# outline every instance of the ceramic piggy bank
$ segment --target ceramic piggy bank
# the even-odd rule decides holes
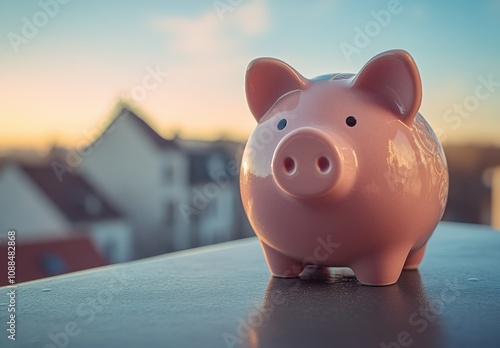
[[[246,75],[246,95],[250,110],[258,124],[248,141],[243,156],[240,177],[240,183],[243,205],[250,222],[260,241],[271,273],[277,277],[297,277],[308,264],[323,267],[350,267],[360,282],[366,285],[389,285],[397,281],[403,269],[416,269],[422,259],[427,242],[443,214],[448,194],[448,176],[446,160],[440,143],[429,125],[418,112],[422,96],[421,80],[415,62],[406,51],[392,50],[378,55],[370,60],[358,74],[331,74],[308,79],[282,61],[270,58],[259,58],[250,63]]]

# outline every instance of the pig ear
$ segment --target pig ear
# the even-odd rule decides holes
[[[376,96],[382,105],[388,108],[401,117],[402,121],[409,125],[417,113],[421,103],[422,95],[422,89],[420,76],[418,70],[414,61],[410,54],[402,50],[392,50],[380,54],[371,59],[361,70],[356,76],[354,80],[354,86],[361,89],[368,90]]]
[[[308,80],[287,64],[279,60],[271,58],[259,58],[252,61],[247,68],[246,77],[246,96],[249,107],[253,115],[258,122],[269,110],[280,97],[292,91],[305,89],[309,84]]]

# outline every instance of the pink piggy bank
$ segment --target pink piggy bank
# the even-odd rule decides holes
[[[418,111],[421,103],[422,91],[420,76],[414,61],[406,51],[392,50],[378,55],[370,60],[358,74],[333,74],[307,79],[284,62],[270,58],[259,58],[250,63],[246,75],[246,94],[249,107],[258,124],[248,141],[243,156],[240,177],[241,194],[245,211],[260,241],[271,273],[277,277],[297,277],[308,264],[323,267],[350,267],[360,282],[366,285],[390,285],[397,281],[403,269],[416,269],[422,259],[427,242],[443,214],[448,194],[448,172],[444,152],[434,132]]]

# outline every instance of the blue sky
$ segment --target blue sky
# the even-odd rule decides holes
[[[500,145],[500,86],[494,85],[500,83],[500,0],[482,1],[349,1],[345,0],[294,2],[257,0],[183,1],[92,1],[72,0],[62,5],[55,0],[25,1],[2,0],[0,4],[0,147],[39,146],[46,147],[55,142],[65,145],[77,145],[84,134],[99,131],[120,97],[129,99],[163,135],[170,136],[176,132],[192,137],[216,138],[222,135],[244,140],[255,125],[246,105],[244,90],[244,72],[249,61],[260,56],[273,56],[286,61],[307,77],[336,72],[356,72],[373,56],[388,49],[399,48],[407,50],[417,62],[423,80],[424,96],[421,112],[446,142],[495,142]],[[482,81],[494,81],[486,98],[474,100],[476,90]],[[37,32],[28,38],[23,37],[24,18],[35,25]],[[361,31],[368,38],[362,47],[356,47],[355,36]],[[392,14],[380,25],[373,13]],[[341,47],[356,48],[356,52],[346,56]],[[456,109],[468,102],[469,110],[460,114]],[[146,77],[149,89],[142,88]]]

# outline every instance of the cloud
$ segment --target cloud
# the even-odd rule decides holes
[[[487,10],[493,12],[493,13],[497,13],[500,12],[500,1],[496,0],[490,0],[487,4]]]
[[[233,17],[229,17],[228,20],[233,22],[232,24],[240,27],[243,32],[249,35],[256,35],[264,33],[268,29],[269,25],[268,10],[266,4],[264,0],[255,0],[242,7],[240,10],[236,10]]]
[[[233,6],[226,4],[222,11],[215,8],[216,1],[214,4],[214,8],[198,17],[165,16],[156,18],[153,23],[156,28],[168,34],[171,40],[169,46],[169,50],[181,54],[185,54],[190,56],[197,55],[214,55],[228,52],[232,49],[237,48],[239,40],[234,40],[235,36],[241,35],[245,38],[249,38],[264,33],[268,27],[268,13],[265,0],[256,0],[237,6]]]
[[[165,84],[160,87],[148,101],[153,108],[159,109],[166,119],[189,132],[199,132],[219,129],[234,130],[240,133],[252,130],[254,120],[250,116],[246,105],[244,89],[244,76],[247,64],[254,58],[251,52],[250,44],[264,35],[269,28],[270,20],[266,0],[243,1],[240,5],[228,8],[221,14],[215,7],[195,16],[175,16],[169,15],[155,18],[153,24],[156,29],[166,34],[166,40],[168,60],[162,64],[171,74]],[[231,1],[221,0],[225,4],[229,5]]]
[[[221,37],[221,26],[220,21],[214,13],[208,12],[198,18],[166,17],[156,20],[155,25],[157,28],[167,32],[171,37],[169,49],[178,53],[192,55],[213,53],[227,50],[230,46],[229,42]]]

